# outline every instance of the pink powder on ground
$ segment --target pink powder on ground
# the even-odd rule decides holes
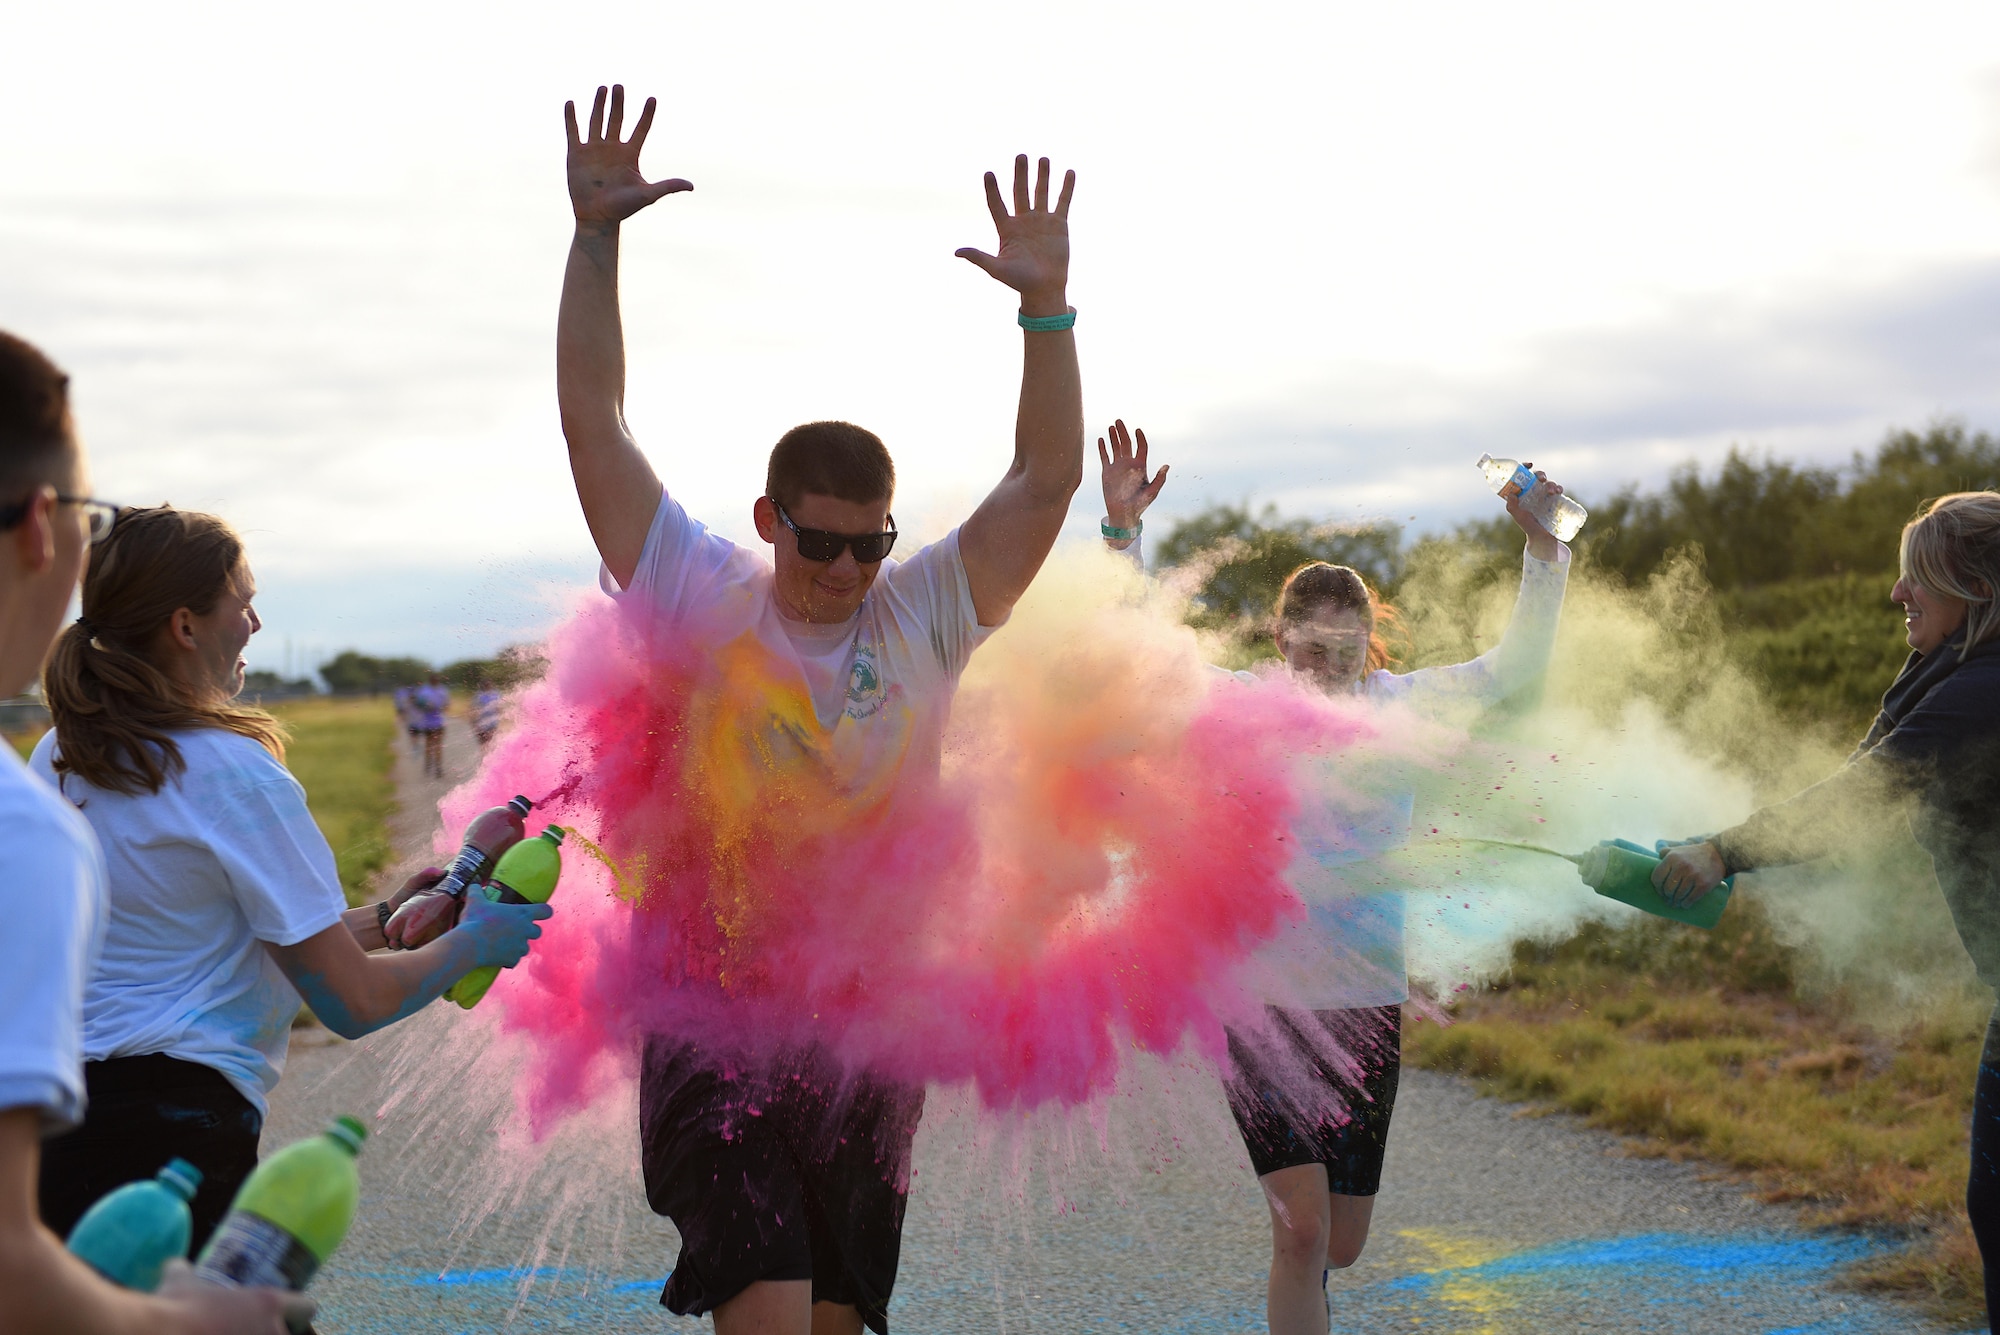
[[[913,1082],[974,1080],[988,1106],[1078,1103],[1108,1088],[1128,1048],[1169,1053],[1189,1034],[1219,1056],[1222,1023],[1258,1012],[1244,966],[1258,946],[1304,910],[1282,874],[1292,857],[1293,759],[1303,750],[1344,747],[1368,735],[1366,717],[1275,681],[1243,685],[1204,671],[1186,634],[1133,649],[1139,619],[1088,644],[1016,643],[996,681],[968,685],[957,701],[945,772],[856,797],[838,792],[807,741],[818,725],[805,696],[750,639],[707,652],[646,636],[617,605],[595,604],[576,614],[549,642],[550,673],[520,698],[514,724],[491,748],[478,775],[441,804],[446,832],[519,791],[543,801],[529,822],[570,825],[616,863],[615,875],[571,845],[553,919],[527,962],[503,976],[487,1003],[535,1052],[523,1100],[534,1126],[586,1103],[627,1068],[643,1034],[687,1035],[746,1059],[815,1036],[847,1063]]]

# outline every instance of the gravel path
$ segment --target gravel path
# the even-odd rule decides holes
[[[1372,1243],[1359,1265],[1333,1279],[1336,1332],[1759,1332],[1830,1335],[1942,1332],[1907,1306],[1834,1288],[1840,1267],[1890,1245],[1882,1239],[1800,1230],[1790,1210],[1760,1204],[1691,1165],[1623,1156],[1617,1139],[1562,1117],[1524,1117],[1449,1076],[1406,1071]],[[499,1330],[668,1331],[706,1326],[670,1317],[655,1301],[676,1249],[672,1228],[649,1213],[639,1192],[629,1095],[535,1150],[494,1151],[496,1127],[512,1115],[481,1031],[440,1007],[360,1045],[303,1030],[274,1103],[267,1147],[310,1133],[337,1111],[362,1111],[378,1129],[363,1158],[364,1210],[348,1243],[316,1285],[325,1335],[408,1335]],[[892,1321],[899,1332],[1261,1331],[1266,1216],[1212,1076],[1189,1065],[1149,1066],[1098,1115],[1015,1122],[977,1115],[949,1091],[934,1093],[917,1144],[917,1170]],[[410,813],[399,837],[428,844],[424,818],[440,785],[407,783]],[[453,768],[470,766],[470,739],[453,728]]]

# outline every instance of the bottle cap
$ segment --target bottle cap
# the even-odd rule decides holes
[[[356,1117],[349,1115],[341,1115],[329,1126],[325,1135],[348,1150],[351,1155],[358,1154],[368,1134],[366,1126]]]
[[[551,824],[542,831],[540,837],[560,846],[567,834],[566,828],[557,825]]]
[[[186,1200],[192,1200],[203,1178],[202,1171],[184,1159],[175,1157],[156,1176],[156,1180],[167,1186]]]
[[[507,804],[517,815],[524,818],[533,807],[534,803],[524,795],[516,795]]]

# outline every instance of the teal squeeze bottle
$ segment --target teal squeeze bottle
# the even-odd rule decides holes
[[[112,1282],[132,1290],[150,1292],[158,1288],[166,1262],[187,1255],[192,1229],[190,1203],[204,1175],[183,1159],[175,1158],[152,1179],[128,1183],[104,1195],[80,1218],[67,1239],[68,1249]]]

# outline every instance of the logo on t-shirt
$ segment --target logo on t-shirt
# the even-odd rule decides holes
[[[866,719],[880,712],[887,702],[877,659],[876,648],[872,642],[863,642],[857,646],[854,662],[851,671],[844,714],[851,719]]]

